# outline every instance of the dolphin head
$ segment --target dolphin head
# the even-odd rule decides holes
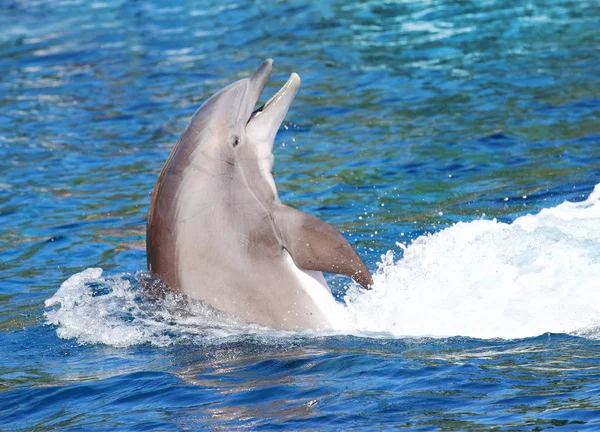
[[[198,151],[212,159],[224,161],[233,165],[242,165],[251,161],[258,161],[261,169],[271,170],[273,157],[272,153],[273,143],[278,130],[300,86],[300,79],[296,72],[292,74],[284,86],[260,108],[255,110],[255,106],[271,75],[273,61],[270,59],[263,62],[251,77],[236,82],[224,88],[205,102],[192,118],[183,138],[194,146],[194,151]]]

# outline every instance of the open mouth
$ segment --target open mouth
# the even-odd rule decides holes
[[[277,105],[279,101],[292,91],[293,94],[290,99],[292,100],[297,91],[300,83],[300,77],[296,73],[292,73],[290,77],[283,87],[278,91],[266,102],[252,113],[248,121],[248,123],[254,118],[259,115],[273,105]],[[291,100],[289,101],[291,104]]]
[[[263,105],[254,111],[249,117],[247,124],[248,126],[254,119],[257,127],[259,123],[273,127],[279,127],[293,100],[300,86],[300,78],[296,73],[292,73],[286,83]],[[263,62],[258,68],[250,79],[251,93],[257,101],[268,82],[271,74],[273,60],[270,59]]]

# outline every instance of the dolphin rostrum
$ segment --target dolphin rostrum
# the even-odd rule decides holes
[[[147,259],[150,272],[164,281],[169,288],[202,300],[221,310],[247,321],[277,329],[328,329],[336,327],[334,316],[339,308],[321,272],[328,272],[350,276],[367,289],[372,283],[372,277],[363,262],[350,245],[333,227],[313,216],[284,205],[280,201],[271,171],[274,159],[272,152],[275,136],[300,85],[299,75],[293,73],[285,85],[262,107],[254,111],[255,106],[271,75],[272,60],[264,61],[252,76],[229,85],[210,98],[196,111],[171,153],[158,178],[151,201],[147,227]]]

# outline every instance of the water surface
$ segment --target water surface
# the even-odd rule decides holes
[[[592,190],[600,181],[600,6],[594,1],[391,2],[194,2],[76,1],[16,1],[0,3],[0,249],[0,428],[8,430],[291,429],[525,430],[595,430],[600,428],[599,394],[600,262],[600,193]],[[349,329],[333,334],[275,332],[241,324],[176,296],[149,303],[138,285],[145,268],[145,221],[153,184],[175,141],[195,109],[221,86],[250,74],[264,58],[275,58],[274,74],[263,99],[274,93],[293,71],[301,74],[302,87],[275,142],[275,177],[282,201],[332,223],[354,245],[376,277],[375,291],[364,294],[343,277],[328,277],[337,297],[347,308]]]

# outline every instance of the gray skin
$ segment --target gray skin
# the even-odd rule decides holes
[[[221,310],[247,321],[276,329],[329,329],[336,326],[331,316],[336,304],[321,272],[328,272],[350,276],[367,289],[372,283],[371,275],[360,258],[344,238],[331,226],[315,217],[281,204],[271,172],[274,158],[272,152],[274,138],[300,85],[299,76],[293,73],[287,83],[259,110],[252,112],[270,77],[273,60],[266,60],[251,77],[235,82],[215,94],[196,111],[174,148],[157,181],[150,206],[147,229],[147,257],[149,270],[164,281],[169,288],[202,300]]]

